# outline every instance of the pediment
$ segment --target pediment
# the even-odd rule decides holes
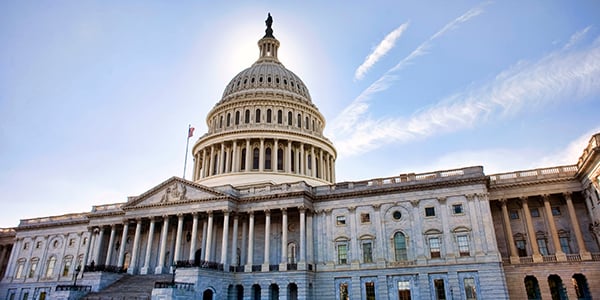
[[[176,177],[172,177],[159,185],[136,197],[131,197],[129,201],[124,205],[123,209],[132,209],[138,207],[142,207],[173,204],[179,202],[184,202],[206,200],[220,198],[227,195],[220,192],[204,186]]]

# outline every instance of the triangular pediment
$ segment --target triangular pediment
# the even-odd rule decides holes
[[[176,177],[172,177],[144,193],[136,197],[130,197],[130,200],[124,205],[123,209],[130,209],[138,207],[142,207],[173,204],[179,202],[188,202],[222,198],[227,195],[220,192],[199,184]]]

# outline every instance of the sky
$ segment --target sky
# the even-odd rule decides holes
[[[0,1],[0,215],[0,227],[16,227],[21,219],[90,211],[93,205],[121,202],[142,193],[173,176],[183,176],[188,125],[196,128],[189,147],[207,130],[205,116],[219,100],[227,83],[240,71],[250,66],[258,57],[257,41],[264,35],[266,13],[272,13],[274,36],[280,41],[279,60],[303,79],[317,107],[327,120],[325,134],[337,148],[336,174],[338,182],[390,177],[405,173],[418,173],[480,165],[486,174],[575,164],[593,133],[600,132],[600,1],[226,1],[16,1]],[[192,177],[192,161],[189,155],[186,178]]]

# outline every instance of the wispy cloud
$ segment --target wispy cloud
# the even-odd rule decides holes
[[[592,27],[593,26],[589,26],[579,31],[572,35],[567,43],[564,47],[564,49],[567,49],[572,47],[575,45],[586,36],[589,31]]]
[[[397,39],[401,36],[408,27],[409,23],[410,22],[406,22],[386,35],[384,39],[380,42],[366,58],[364,62],[356,69],[355,74],[355,80],[361,80],[370,69],[374,65],[394,47]]]
[[[590,46],[563,48],[547,54],[535,62],[521,61],[499,74],[492,80],[480,86],[471,87],[460,93],[446,97],[433,106],[424,109],[407,118],[387,118],[373,119],[367,115],[369,103],[356,101],[349,108],[349,115],[352,121],[348,131],[335,131],[333,137],[341,155],[351,155],[369,151],[386,144],[397,142],[404,142],[427,137],[444,132],[450,132],[471,127],[475,124],[489,119],[511,115],[527,108],[531,109],[554,102],[573,101],[600,92],[600,40],[596,39]]]
[[[407,56],[362,92],[333,122],[332,127],[335,131],[349,132],[362,115],[368,110],[368,101],[372,95],[388,89],[391,84],[399,78],[395,73],[409,64],[416,58],[420,56],[425,55],[435,40],[441,37],[448,32],[457,28],[461,24],[483,13],[483,8],[490,3],[486,2],[471,9],[462,15],[448,23],[441,29],[434,34],[427,40],[420,45]]]

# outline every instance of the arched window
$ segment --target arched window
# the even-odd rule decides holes
[[[226,125],[228,128],[231,124],[230,125],[231,121],[231,114],[229,113],[228,112],[226,121]]]
[[[288,244],[288,252],[287,250],[288,255],[287,262],[290,264],[295,264],[296,262],[297,255],[296,254],[296,244],[293,242],[289,243]]]
[[[240,112],[238,111],[236,111],[235,118],[235,125],[239,125],[240,117]]]
[[[288,125],[291,126],[292,126],[293,118],[292,112],[288,112]]]
[[[222,157],[223,163],[223,167],[221,171],[223,172],[221,173],[225,173],[226,172],[227,164],[226,166],[227,158],[227,152],[224,152],[223,155],[223,159]]]
[[[393,238],[395,255],[395,261],[399,261],[398,262],[407,260],[407,246],[406,239],[405,235],[401,232],[397,232],[394,236]]]
[[[585,276],[582,274],[578,273],[573,275],[572,280],[576,294],[577,298],[580,299],[592,299],[587,280]]]
[[[258,148],[254,148],[253,151],[253,169],[259,169],[259,150]]]
[[[307,164],[307,168],[310,170],[312,170],[312,158],[311,154],[308,155]]]
[[[243,150],[242,148],[241,155],[241,161],[240,168],[241,170],[245,170],[246,168],[246,148],[244,148]]]
[[[250,298],[253,300],[260,300],[261,298],[261,286],[258,284],[253,284],[251,288],[252,293],[251,294],[252,297]]]
[[[223,116],[220,116],[219,121],[219,128],[222,128],[223,126]]]
[[[277,122],[278,124],[282,124],[282,110],[278,110],[277,117]]]
[[[309,123],[310,125],[308,116],[306,117],[305,118],[305,128],[308,129],[309,129]]]
[[[24,258],[22,258],[17,261],[17,267],[15,273],[15,278],[19,279],[23,277],[23,272],[26,261]]]
[[[61,275],[61,276],[65,277],[69,274],[72,263],[73,257],[71,256],[66,256],[63,260],[63,269]]]
[[[214,155],[213,164],[213,175],[216,175],[218,170],[218,155],[216,154]]]
[[[269,147],[265,149],[265,169],[271,169],[271,147],[270,149]]]
[[[32,258],[31,261],[29,270],[27,278],[33,278],[36,272],[39,261],[39,258]]]
[[[283,170],[283,149],[278,149],[277,152],[277,170]]]
[[[294,172],[295,172],[295,151],[293,150],[291,150],[291,158],[290,156],[291,164],[291,171]]]
[[[261,119],[261,113],[260,109],[256,109],[255,116],[255,123],[260,123]]]
[[[267,112],[266,121],[267,123],[271,123],[272,112],[271,109],[268,109]]]
[[[536,277],[534,276],[526,276],[524,280],[525,287],[526,289],[527,299],[541,299],[541,294],[538,281]]]
[[[248,110],[245,111],[245,116],[244,123],[248,124],[250,121],[250,111]]]
[[[548,277],[548,285],[550,289],[551,294],[551,298],[554,300],[559,300],[568,299],[567,296],[566,290],[560,277],[559,275],[553,274]]]
[[[45,278],[49,278],[53,276],[56,263],[56,257],[52,256],[47,262]]]
[[[301,119],[302,119],[300,114],[298,114],[297,117],[297,127],[301,128]]]

